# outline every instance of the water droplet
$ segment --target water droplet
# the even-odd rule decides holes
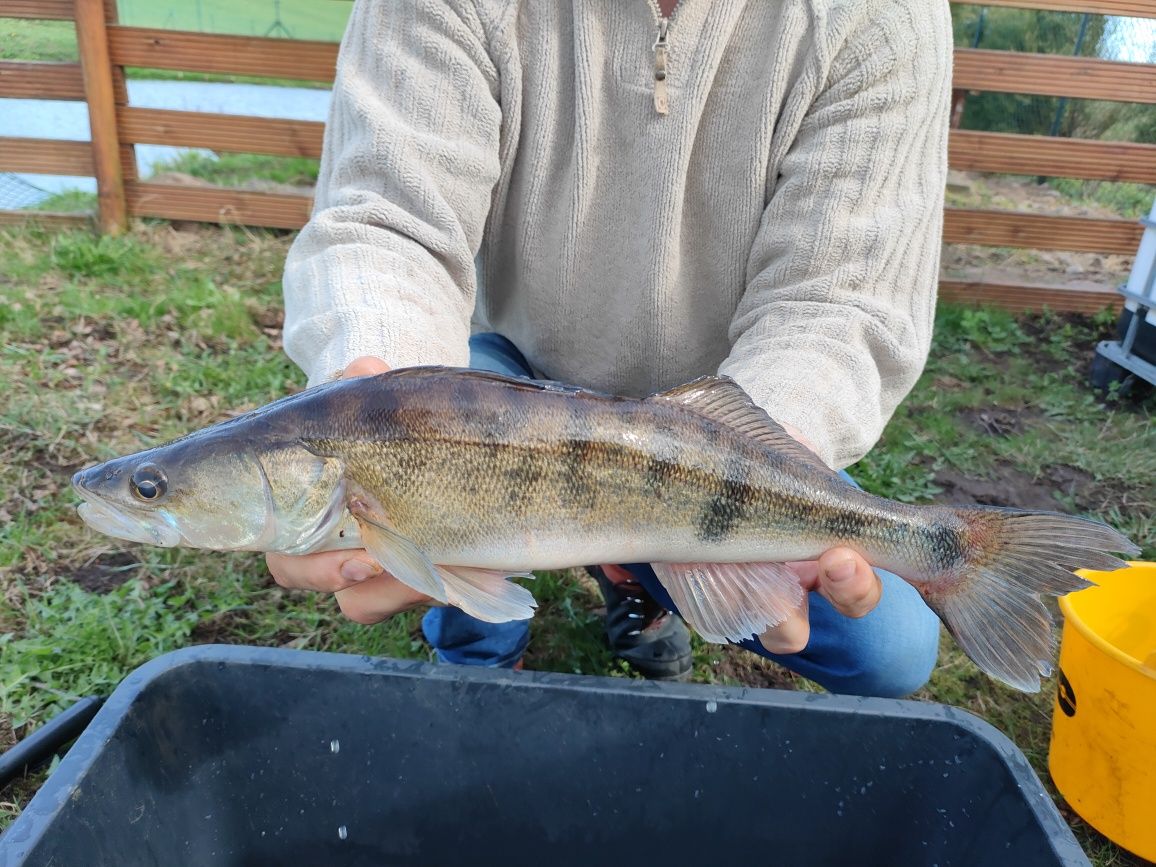
[[[340,744],[339,740],[335,739],[330,741],[330,751],[334,754],[338,754],[340,750]]]
[[[338,828],[338,835],[340,840],[346,840],[348,836],[347,826],[343,825]]]
[[[709,700],[706,704],[705,708],[707,713],[715,713],[718,708],[717,702],[713,700]]]

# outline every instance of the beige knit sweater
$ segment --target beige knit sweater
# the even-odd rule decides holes
[[[775,418],[799,428],[832,466],[847,466],[867,452],[918,375],[928,352],[940,248],[952,42],[947,0],[681,0],[657,52],[658,5],[642,0],[358,0],[342,45],[313,216],[290,250],[284,277],[287,351],[314,383],[328,378],[359,354],[378,354],[391,365],[466,364],[470,324],[504,334],[546,378],[638,396],[717,371],[732,376]],[[665,55],[666,79],[656,83],[656,65]],[[668,105],[665,115],[656,109],[656,86]]]

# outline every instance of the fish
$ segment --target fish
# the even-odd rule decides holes
[[[529,619],[536,608],[532,592],[513,579],[596,563],[650,563],[684,619],[707,641],[726,644],[756,637],[802,608],[804,592],[787,562],[813,560],[834,546],[845,546],[913,585],[973,662],[988,675],[1024,692],[1038,691],[1056,650],[1054,623],[1041,597],[1063,595],[1092,585],[1074,569],[1115,570],[1128,564],[1111,552],[1134,555],[1140,551],[1125,535],[1097,520],[1054,512],[985,506],[912,505],[874,495],[849,483],[782,428],[731,378],[710,375],[642,399],[475,370],[422,366],[324,383],[162,445],[80,470],[72,479],[80,516],[92,529],[117,538],[160,546],[296,554],[364,547],[394,577],[427,596],[489,622]]]

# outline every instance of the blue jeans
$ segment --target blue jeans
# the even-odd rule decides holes
[[[773,660],[836,693],[896,697],[906,696],[926,683],[938,657],[939,621],[912,586],[890,572],[876,570],[884,586],[881,601],[870,614],[856,620],[839,614],[818,592],[809,594],[810,639],[804,651],[787,655],[769,653],[754,638],[740,643],[744,648]],[[423,619],[423,632],[442,662],[511,668],[521,657],[529,641],[529,622],[523,621],[495,624],[480,622],[454,607],[431,607]],[[515,376],[532,376],[531,369],[519,350],[509,341],[497,334],[478,334],[470,339],[470,367]],[[624,565],[659,603],[676,612],[675,606],[648,564]],[[844,472],[843,477],[855,484]]]

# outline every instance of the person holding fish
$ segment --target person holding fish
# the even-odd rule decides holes
[[[77,472],[80,517],[100,532],[144,543],[265,552],[274,578],[283,586],[334,593],[344,614],[364,624],[431,602],[422,627],[442,661],[516,667],[524,652],[536,600],[520,579],[534,571],[590,567],[607,598],[607,630],[616,653],[648,676],[681,676],[691,667],[687,634],[675,611],[706,641],[739,643],[837,692],[901,696],[924,684],[936,660],[939,619],[980,670],[1018,689],[1037,692],[1055,657],[1054,625],[1042,600],[1089,586],[1075,571],[1116,569],[1140,549],[1106,523],[1049,511],[902,503],[865,493],[840,472],[869,451],[920,372],[930,345],[942,221],[952,42],[947,0],[590,0],[556,4],[529,0],[358,0],[341,49],[313,216],[294,243],[285,265],[285,349],[309,376],[310,389],[168,443]]]
[[[424,631],[443,661],[516,667],[526,646],[535,597],[512,577],[587,565],[603,587],[613,649],[648,677],[681,676],[691,665],[684,618],[705,641],[740,643],[837,692],[902,696],[920,687],[935,664],[939,619],[978,668],[1018,690],[1038,691],[1055,658],[1055,627],[1042,599],[1090,586],[1077,571],[1120,569],[1140,548],[1104,522],[1051,511],[907,504],[868,494],[838,471],[864,455],[916,378],[928,353],[942,212],[952,29],[944,0],[812,0],[655,3],[594,1],[570,5],[509,0],[358,0],[342,49],[313,216],[285,263],[286,350],[310,376],[307,390],[169,443],[81,470],[72,479],[85,523],[118,538],[161,545],[264,552],[280,585],[334,593],[345,615],[367,624],[428,601]]]
[[[395,5],[362,0],[355,5],[340,55],[313,217],[293,246],[285,268],[286,350],[314,382],[414,365],[464,365],[639,396],[716,372],[731,376],[770,414],[833,468],[851,465],[868,450],[919,374],[928,350],[938,266],[950,80],[951,26],[946,0],[757,3],[680,0],[550,4],[422,0]],[[747,646],[839,692],[905,695],[926,681],[937,657],[938,621],[912,588],[842,545],[812,561],[793,564],[809,604]],[[690,670],[690,643],[668,597],[646,565],[606,564],[594,569],[607,603],[608,631],[617,652],[650,677],[682,676]],[[347,616],[369,624],[427,600],[362,550],[297,556],[269,555],[270,571],[283,586],[333,592]],[[453,607],[434,607],[425,615],[425,632],[442,660],[487,665],[517,665],[529,639],[526,621],[486,624]]]

